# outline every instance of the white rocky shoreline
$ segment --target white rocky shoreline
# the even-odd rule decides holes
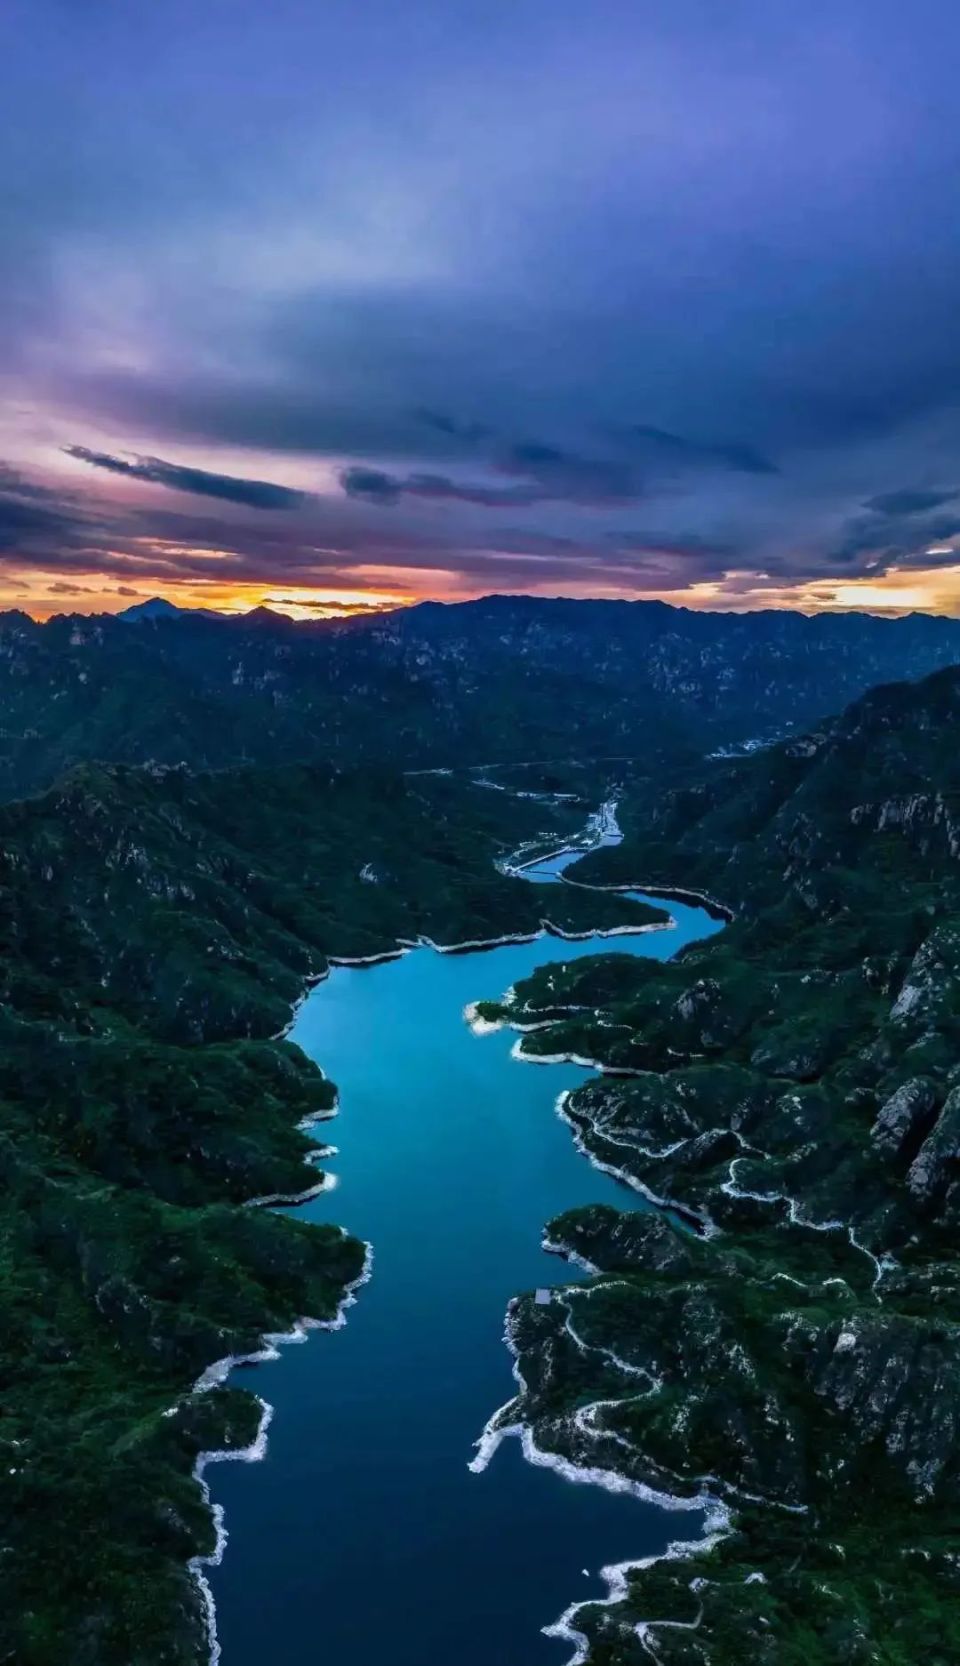
[[[542,1628],[544,1635],[574,1644],[574,1651],[564,1666],[582,1666],[588,1657],[589,1639],[576,1626],[577,1615],[585,1608],[612,1606],[627,1595],[628,1575],[664,1561],[685,1560],[714,1548],[731,1531],[731,1513],[724,1501],[705,1491],[689,1496],[666,1493],[607,1468],[579,1465],[571,1459],[539,1447],[530,1424],[520,1421],[502,1424],[498,1422],[514,1403],[513,1399],[493,1413],[476,1442],[476,1453],[467,1466],[474,1474],[484,1472],[504,1438],[519,1438],[525,1460],[535,1466],[551,1469],[570,1483],[597,1486],[611,1492],[626,1494],[668,1512],[702,1512],[704,1531],[698,1539],[671,1541],[663,1552],[603,1566],[598,1572],[608,1588],[605,1596],[575,1600],[554,1622]],[[522,1394],[526,1387],[519,1365],[518,1351],[512,1335],[512,1318],[517,1306],[515,1297],[508,1305],[503,1340],[512,1357],[512,1373]],[[545,1241],[544,1247],[595,1273],[591,1264]],[[641,1630],[658,1625],[657,1621],[646,1621],[636,1628],[642,1642]]]
[[[610,1491],[624,1492],[666,1510],[703,1510],[705,1532],[697,1539],[672,1541],[662,1553],[603,1566],[599,1572],[607,1587],[606,1596],[575,1601],[551,1624],[543,1628],[544,1634],[573,1644],[574,1649],[565,1666],[585,1666],[590,1641],[575,1623],[583,1608],[614,1605],[627,1595],[629,1574],[665,1561],[687,1560],[715,1547],[731,1530],[731,1511],[722,1500],[706,1492],[690,1498],[661,1492],[611,1470],[578,1465],[570,1459],[538,1447],[532,1427],[524,1421],[503,1425],[498,1422],[513,1401],[492,1414],[476,1443],[477,1451],[468,1466],[474,1474],[484,1471],[504,1437],[519,1437],[525,1461],[552,1469],[573,1483],[598,1485]],[[467,1004],[463,1017],[474,1035],[483,1036],[505,1027],[518,1032],[510,1057],[522,1062],[542,1064],[568,1063],[606,1075],[633,1076],[641,1072],[614,1068],[575,1053],[533,1054],[523,1051],[523,1034],[550,1027],[554,1021],[486,1020],[479,1013],[480,1001]],[[562,1090],[555,1103],[556,1113],[570,1130],[577,1150],[595,1167],[644,1196],[652,1206],[665,1210],[676,1209],[696,1224],[706,1238],[718,1231],[709,1217],[656,1194],[628,1172],[592,1154],[567,1109],[571,1090]],[[678,887],[656,888],[638,885],[594,886],[559,876],[560,882],[611,892],[638,891],[704,907],[727,921],[736,917],[730,909],[707,895]],[[591,1262],[544,1237],[543,1250],[573,1262],[592,1277],[598,1272]],[[594,844],[620,832],[614,800],[599,811],[601,831]],[[515,1302],[510,1303],[505,1324],[504,1341],[513,1358],[512,1372],[522,1393],[525,1387],[511,1330],[511,1317]],[[649,1633],[662,1623],[651,1619],[636,1626],[637,1636],[646,1648]],[[550,857],[536,857],[510,870],[518,874],[565,853],[559,850]],[[673,917],[663,924],[632,929],[641,930],[676,928]]]
[[[727,1506],[705,1494],[689,1500],[659,1492],[611,1471],[580,1467],[565,1458],[538,1448],[531,1429],[521,1424],[494,1431],[493,1426],[505,1407],[488,1421],[469,1469],[482,1471],[507,1433],[520,1438],[525,1459],[536,1466],[551,1468],[568,1480],[630,1494],[667,1510],[707,1510],[706,1526],[713,1536],[669,1545],[662,1555],[613,1565],[600,1570],[609,1587],[607,1597],[572,1604],[544,1634],[574,1641],[577,1649],[567,1666],[578,1666],[586,1657],[586,1639],[572,1623],[581,1607],[616,1602],[629,1570],[708,1549],[727,1529]],[[288,1022],[274,1039],[286,1039],[312,990],[328,979],[333,968],[364,968],[397,960],[422,947],[441,954],[475,953],[552,936],[559,940],[582,941],[676,929],[677,922],[671,915],[661,922],[569,932],[543,917],[538,930],[442,945],[422,934],[416,941],[399,939],[395,948],[364,957],[329,956],[322,972],[309,975],[291,1008]],[[209,1666],[218,1666],[221,1654],[213,1592],[205,1570],[221,1564],[228,1538],[222,1506],[212,1502],[204,1471],[213,1464],[226,1461],[257,1462],[265,1456],[273,1407],[258,1394],[261,1415],[255,1438],[248,1446],[199,1452],[193,1470],[213,1519],[215,1543],[212,1553],[192,1557],[187,1564],[202,1599],[209,1647]],[[372,1275],[373,1245],[366,1242],[362,1272],[345,1287],[333,1319],[301,1318],[286,1332],[264,1334],[261,1346],[248,1354],[224,1356],[207,1367],[196,1380],[190,1393],[203,1393],[223,1383],[236,1366],[276,1361],[283,1345],[305,1342],[313,1330],[337,1330],[346,1323],[346,1313]],[[527,870],[572,851],[582,854],[620,835],[613,798],[590,817],[582,842],[573,841],[546,856],[541,852],[518,864],[513,858],[498,865],[502,872],[523,878]],[[576,1146],[594,1166],[631,1186],[658,1207],[678,1207],[656,1196],[628,1174],[593,1157],[562,1110],[568,1095],[558,1096],[556,1111],[571,1128]],[[336,1187],[338,1177],[323,1173],[315,1185],[298,1193],[265,1195],[245,1200],[245,1207],[296,1206]],[[522,1054],[519,1039],[511,1055],[530,1063],[572,1062],[591,1069],[615,1074],[598,1062],[571,1055],[539,1056]],[[331,1106],[310,1114],[297,1125],[304,1131],[339,1114],[336,1099]],[[473,1033],[484,1034],[503,1026],[478,1018],[473,1002],[464,1011]],[[730,918],[730,912],[696,893],[673,890],[661,894],[710,906]],[[317,1163],[337,1149],[323,1144],[306,1159]],[[642,887],[583,886],[590,889],[625,892]],[[522,1386],[514,1350],[508,1335],[504,1336],[514,1355],[514,1375]],[[544,1026],[517,1024],[509,1027],[530,1030]],[[544,1247],[554,1253],[567,1253],[545,1242]],[[557,875],[558,882],[577,884]]]
[[[204,1610],[209,1648],[209,1666],[218,1666],[221,1654],[216,1622],[216,1609],[211,1586],[205,1570],[221,1564],[228,1538],[222,1505],[212,1502],[204,1471],[211,1465],[224,1461],[258,1462],[266,1455],[267,1434],[273,1415],[273,1407],[260,1396],[255,1396],[262,1412],[255,1439],[247,1447],[205,1450],[198,1454],[193,1471],[213,1520],[216,1545],[211,1553],[190,1558],[188,1567],[198,1586]],[[356,1291],[372,1277],[373,1246],[366,1242],[364,1263],[360,1274],[345,1287],[333,1318],[324,1320],[304,1316],[288,1332],[264,1333],[261,1347],[251,1353],[225,1356],[206,1368],[193,1385],[192,1394],[203,1393],[223,1384],[233,1369],[241,1365],[260,1364],[278,1360],[280,1346],[305,1342],[310,1332],[316,1330],[338,1331],[346,1322],[346,1310],[357,1301]]]

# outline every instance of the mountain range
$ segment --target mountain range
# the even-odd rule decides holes
[[[264,608],[236,618],[148,603],[124,616],[59,616],[42,625],[19,613],[0,615],[0,797],[16,797],[48,785],[73,763],[93,760],[170,763],[205,769],[274,762],[387,762],[400,757],[407,768],[580,756],[643,755],[666,763],[808,726],[882,681],[919,677],[960,659],[960,621],[917,614],[897,619],[842,615],[696,613],[658,603],[494,597],[456,605],[428,603],[390,613],[298,622]]]

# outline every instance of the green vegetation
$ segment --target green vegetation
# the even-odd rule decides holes
[[[739,761],[709,765],[657,801],[635,793],[623,807],[624,845],[584,857],[574,872],[592,881],[696,885],[736,905],[739,917],[719,938],[689,948],[670,964],[605,957],[544,969],[482,1014],[520,1025],[547,1023],[522,1039],[525,1053],[581,1052],[625,1074],[595,1077],[570,1095],[564,1112],[587,1150],[657,1196],[675,1202],[700,1233],[653,1214],[581,1209],[549,1225],[551,1241],[602,1270],[591,1284],[562,1291],[548,1308],[523,1297],[510,1314],[524,1387],[502,1422],[529,1421],[540,1446],[689,1498],[710,1494],[732,1508],[732,1532],[714,1549],[631,1573],[623,1600],[579,1612],[592,1660],[607,1666],[699,1666],[951,1663],[960,1657],[956,1523],[960,1497],[960,1076],[960,841],[958,837],[960,674],[946,671],[920,685],[879,689],[815,735]]]
[[[648,767],[695,759],[707,749],[785,732],[838,710],[868,686],[885,679],[918,676],[960,659],[960,624],[947,618],[878,619],[863,615],[806,618],[786,612],[745,615],[695,613],[654,603],[495,597],[450,607],[430,603],[384,615],[298,624],[264,609],[244,618],[222,619],[187,613],[132,622],[111,618],[59,617],[41,626],[18,612],[0,616],[0,798],[41,790],[78,762],[179,763],[206,769],[305,762],[388,764],[405,768],[638,755]]]
[[[334,957],[372,957],[424,936],[448,945],[539,929],[544,909],[562,932],[657,922],[659,912],[575,885],[544,892],[497,869],[514,849],[554,849],[579,829],[612,771],[627,782],[622,848],[584,856],[574,878],[703,887],[738,908],[734,926],[668,965],[605,957],[545,971],[489,1016],[551,1025],[525,1038],[528,1051],[585,1053],[622,1071],[580,1088],[566,1108],[587,1149],[721,1232],[705,1241],[653,1217],[577,1211],[551,1227],[556,1241],[604,1269],[591,1291],[513,1313],[526,1385],[519,1407],[545,1445],[692,1495],[711,1489],[735,1505],[735,1531],[711,1554],[634,1573],[624,1602],[585,1615],[594,1660],[618,1666],[723,1666],[957,1659],[952,1515],[957,1505],[956,1236],[960,1198],[957,672],[877,692],[812,736],[738,761],[695,762],[707,743],[749,737],[779,676],[778,721],[811,716],[887,667],[909,672],[953,655],[950,622],[715,622],[663,612],[579,611],[519,600],[299,631],[283,621],[2,621],[0,794],[46,789],[0,810],[0,1660],[39,1666],[194,1666],[205,1652],[204,1612],[186,1561],[212,1549],[212,1524],[192,1469],[200,1450],[248,1444],[260,1417],[250,1394],[190,1388],[207,1364],[305,1316],[329,1317],[362,1265],[363,1247],[338,1231],[242,1207],[250,1198],[306,1191],[320,1179],[304,1124],[331,1111],[335,1090],[281,1033],[294,1000]],[[509,760],[508,793],[483,787],[479,760]],[[469,762],[481,779],[394,770]],[[638,1622],[674,1618],[647,1647]],[[558,763],[581,748],[594,764]]]
[[[213,1524],[192,1471],[199,1450],[249,1444],[261,1414],[251,1394],[215,1388],[191,1394],[191,1385],[213,1360],[255,1349],[263,1332],[286,1330],[302,1315],[328,1319],[363,1264],[363,1246],[339,1231],[241,1206],[252,1197],[302,1193],[320,1179],[302,1123],[331,1112],[335,1089],[293,1044],[273,1039],[309,978],[324,974],[330,955],[378,955],[425,934],[443,943],[538,928],[545,904],[563,929],[656,919],[655,911],[573,889],[546,894],[495,869],[520,840],[556,844],[583,826],[584,802],[524,799],[443,778],[307,767],[194,776],[180,769],[85,766],[42,797],[0,808],[0,1228],[0,1659],[28,1666],[193,1666],[206,1655],[203,1607],[186,1561],[213,1548]]]

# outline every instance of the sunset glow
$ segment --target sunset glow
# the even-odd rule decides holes
[[[43,616],[63,608],[115,611],[145,595],[235,612],[267,603],[300,618],[496,592],[661,599],[697,609],[957,609],[960,604],[960,311],[960,228],[943,206],[956,191],[955,77],[907,12],[824,37],[804,9],[746,7],[732,16],[610,5],[572,42],[566,8],[493,7],[482,31],[462,31],[454,8],[433,8],[421,49],[413,51],[394,7],[297,6],[293,55],[267,11],[244,10],[244,28],[229,36],[196,27],[196,8],[174,0],[139,30],[121,8],[74,9],[18,74],[17,47],[36,14],[9,32],[8,176],[16,180],[0,275],[0,603]],[[283,88],[283,97],[250,100],[250,86]],[[349,91],[361,60],[365,77],[359,105]]]
[[[329,588],[304,586],[232,585],[208,581],[181,583],[145,576],[138,586],[107,583],[97,572],[80,573],[70,581],[42,572],[7,573],[0,577],[0,608],[17,608],[40,620],[59,613],[115,613],[156,595],[183,608],[201,608],[236,616],[264,606],[298,619],[334,619],[371,611],[385,611],[428,599],[454,602],[472,599],[489,592],[454,586],[441,590],[435,586]],[[905,573],[894,571],[879,580],[818,581],[786,587],[745,580],[738,575],[668,591],[577,582],[527,584],[523,592],[532,595],[596,596],[640,601],[659,600],[700,611],[748,611],[775,606],[807,612],[860,610],[893,614],[918,610],[946,614],[960,613],[960,565]]]

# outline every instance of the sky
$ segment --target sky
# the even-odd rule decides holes
[[[149,595],[236,611],[268,600],[301,615],[500,591],[661,598],[693,607],[960,608],[960,13],[952,0],[589,0],[163,0],[4,0],[0,35],[0,604],[34,612],[116,610]]]

